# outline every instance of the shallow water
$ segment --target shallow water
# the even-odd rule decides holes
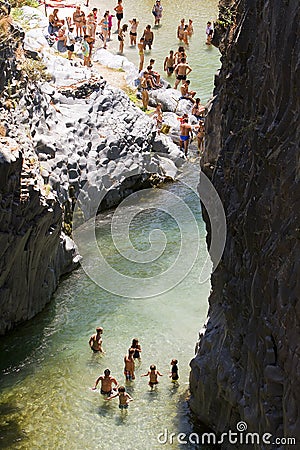
[[[170,432],[191,432],[192,428],[187,412],[186,396],[188,387],[189,363],[194,354],[194,346],[198,330],[205,320],[209,283],[198,284],[199,269],[206,257],[205,232],[201,219],[199,201],[195,194],[180,183],[176,183],[165,188],[168,195],[180,195],[188,206],[193,209],[200,233],[198,258],[189,275],[174,289],[152,298],[132,299],[118,297],[103,290],[95,284],[79,269],[63,280],[50,305],[34,319],[2,339],[1,378],[1,447],[15,449],[64,448],[87,449],[134,449],[179,448],[178,443],[160,445],[156,437],[166,429]],[[166,269],[178,253],[180,238],[179,228],[171,217],[155,208],[165,191],[157,189],[140,198],[139,205],[146,211],[133,221],[131,230],[135,246],[141,250],[148,247],[147,235],[160,223],[168,238],[166,251],[157,264]],[[120,382],[124,383],[123,368],[123,358],[133,337],[138,337],[142,346],[142,360],[136,370],[136,381],[126,387],[134,399],[127,414],[120,414],[117,399],[106,403],[98,393],[89,389],[107,366]],[[143,276],[138,266],[129,265],[112,246],[110,224],[113,211],[98,216],[96,233],[100,247],[117,270],[128,273],[132,276]],[[88,347],[88,338],[98,324],[103,326],[105,355],[92,354]],[[140,377],[153,362],[163,374],[158,388],[152,393],[149,388],[147,378]],[[179,386],[172,385],[168,376],[171,358],[179,359]],[[192,165],[183,179],[194,186],[199,175]],[[126,216],[129,210],[125,207],[119,212]],[[97,258],[92,256],[91,264],[97,264]],[[182,261],[185,266],[191,261]]]
[[[182,270],[193,268],[176,287],[152,298],[134,298],[145,295],[137,280],[134,285],[135,293],[129,298],[120,297],[104,290],[91,281],[81,268],[63,279],[51,302],[41,314],[0,340],[1,354],[0,448],[19,449],[84,449],[125,450],[199,448],[192,445],[180,446],[176,440],[162,444],[157,441],[158,433],[191,433],[193,429],[186,402],[189,373],[189,363],[193,355],[198,332],[206,318],[209,283],[199,284],[198,280],[201,267],[206,258],[205,231],[200,212],[199,198],[179,182],[165,187],[164,191],[156,189],[149,193],[142,193],[136,202],[145,210],[132,221],[129,235],[138,251],[149,249],[149,234],[156,228],[163,229],[168,240],[163,255],[148,265],[130,263],[114,248],[109,227],[114,211],[98,215],[96,234],[100,249],[114,268],[130,277],[152,276],[149,287],[158,286],[158,290],[164,291],[155,278],[159,273],[172,267],[180,250],[181,232],[175,220],[157,207],[163,203],[170,207],[175,198],[165,201],[164,195],[178,195],[192,210],[199,229],[199,247],[196,263],[190,258],[196,245],[191,223],[182,211],[178,220],[189,237],[187,255],[172,269],[178,279],[182,276]],[[163,3],[165,9],[162,27],[156,31],[157,36],[151,56],[155,56],[158,68],[170,47],[177,44],[175,36],[178,18],[191,16],[194,20],[195,35],[192,40],[189,61],[194,69],[191,77],[194,87],[197,82],[203,99],[208,99],[211,94],[214,73],[219,64],[219,57],[216,49],[205,47],[205,22],[216,15],[216,1],[199,1],[196,9],[194,1],[189,0],[181,3],[177,1]],[[142,361],[136,370],[136,381],[126,387],[134,399],[127,414],[120,414],[117,398],[105,403],[99,393],[89,389],[107,366],[120,383],[124,383],[123,359],[133,337],[138,337],[142,346]],[[125,4],[125,19],[136,16],[145,25],[151,16],[152,1],[138,2],[127,0]],[[92,354],[88,347],[88,340],[96,326],[104,326],[104,356]],[[163,374],[157,390],[150,392],[147,378],[139,377],[154,363]],[[184,168],[183,181],[195,187],[199,176],[197,162]],[[172,385],[168,376],[171,358],[179,359],[179,386]],[[96,267],[100,264],[98,257],[91,247],[87,264]],[[137,60],[136,50],[125,47],[125,53],[129,59]],[[118,210],[121,217],[128,217],[130,205]],[[128,242],[124,240],[122,251],[128,251]],[[112,4],[105,1],[101,3],[103,9]],[[162,44],[158,49],[158,38]]]
[[[193,70],[189,76],[191,83],[191,90],[195,90],[204,103],[210,98],[213,84],[213,76],[220,66],[220,56],[219,52],[215,47],[206,45],[206,33],[205,35],[206,24],[208,20],[212,21],[216,19],[218,12],[216,0],[177,0],[165,0],[161,2],[164,9],[160,28],[153,28],[154,36],[154,42],[151,52],[147,49],[145,53],[145,68],[151,58],[156,59],[154,69],[164,75],[163,68],[163,62],[171,49],[177,51],[179,45],[181,45],[177,38],[177,28],[181,18],[185,18],[187,24],[189,18],[193,20],[194,34],[190,40],[189,47],[185,49],[188,57],[188,62]],[[154,0],[139,1],[131,0],[124,0],[124,18],[120,24],[124,24],[133,18],[137,18],[139,22],[138,33],[138,41],[142,34],[144,29],[147,24],[154,26],[154,17],[151,12]],[[139,61],[138,51],[136,47],[130,47],[129,42],[129,29],[125,38],[124,55],[137,66]],[[101,1],[95,0],[89,3],[92,7],[97,6],[99,9],[98,17],[101,17],[106,8],[112,12],[115,5],[111,0],[107,0]],[[118,49],[117,34],[112,34],[112,41],[108,43],[108,50],[116,53]],[[174,75],[168,79],[173,87],[174,84]],[[113,20],[113,32],[116,27],[116,17]]]

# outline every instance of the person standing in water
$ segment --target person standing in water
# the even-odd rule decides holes
[[[141,346],[137,338],[135,338],[132,340],[131,349],[135,350],[134,351],[133,355],[133,359],[139,359],[141,358],[140,354],[142,351]]]
[[[101,327],[97,327],[96,329],[96,333],[91,336],[89,340],[89,345],[91,349],[94,353],[101,352],[99,353],[104,353],[102,346],[102,340],[103,328]]]
[[[102,395],[107,395],[109,396],[114,394],[112,385],[114,384],[117,388],[118,384],[118,383],[116,379],[109,374],[111,373],[109,369],[105,369],[104,371],[104,375],[99,376],[95,382],[94,387],[93,385],[92,390],[96,390],[98,384],[101,380],[101,389],[100,391]]]
[[[149,376],[149,383],[148,383],[152,390],[154,386],[158,384],[158,376],[164,376],[157,370],[155,365],[151,365],[150,368],[150,370],[146,373],[141,375],[141,377],[148,376]]]
[[[123,9],[122,0],[118,0],[118,4],[117,5],[114,9],[115,13],[116,11],[117,25],[117,33],[120,29],[121,20],[123,19]]]
[[[159,26],[161,18],[162,18],[162,14],[163,8],[161,5],[161,4],[160,0],[157,0],[154,6],[152,11],[155,18],[155,26]]]
[[[171,76],[174,71],[175,60],[174,55],[174,51],[172,50],[170,50],[169,56],[166,57],[164,63],[164,71],[166,71],[168,76]]]
[[[119,407],[121,410],[128,409],[129,403],[129,402],[133,401],[133,399],[126,391],[124,386],[119,386],[118,389],[118,393],[112,395],[106,399],[108,401],[112,399],[112,398],[119,397]]]
[[[174,383],[178,381],[179,377],[178,372],[178,365],[177,367],[178,362],[177,359],[172,359],[170,365],[171,363],[171,370],[170,377]]]
[[[135,365],[133,357],[134,351],[134,350],[130,348],[128,351],[128,355],[125,355],[124,360],[124,374],[127,382],[128,381],[132,381],[135,379],[134,368],[135,370]]]
[[[211,43],[213,35],[213,29],[212,24],[209,20],[207,23],[206,32],[207,39],[206,40],[206,45],[211,45]]]
[[[151,30],[151,25],[147,25],[145,29],[142,37],[144,38],[144,49],[145,51],[147,44],[149,48],[150,51],[153,43],[154,35],[152,31]]]
[[[140,73],[143,69],[144,61],[144,39],[142,36],[139,43],[138,42],[139,59],[139,71]]]
[[[133,20],[129,20],[130,26],[131,24],[130,35],[130,45],[132,46],[136,45],[137,35],[137,28],[139,23],[136,18],[131,19]]]
[[[125,32],[127,32],[128,26],[129,25],[125,24],[120,28],[118,35],[119,47],[119,53],[123,55],[124,45]]]

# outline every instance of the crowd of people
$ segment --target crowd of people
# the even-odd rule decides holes
[[[99,11],[95,7],[87,16],[78,4],[72,16],[62,21],[58,16],[58,9],[54,9],[49,18],[49,26],[48,30],[51,37],[56,36],[58,49],[67,51],[68,59],[72,60],[76,41],[80,42],[84,66],[92,66],[91,58],[97,35],[103,43],[103,48],[107,49],[107,44],[111,39],[113,19],[116,18],[116,32],[119,43],[119,53],[123,54],[126,35],[129,28],[129,42],[132,47],[136,46],[139,54],[139,76],[137,82],[141,94],[144,112],[148,109],[149,99],[149,91],[162,87],[160,74],[152,68],[156,60],[150,59],[149,63],[144,69],[145,59],[145,50],[152,49],[155,36],[150,23],[146,26],[139,40],[137,40],[139,25],[137,18],[132,18],[128,24],[122,24],[124,13],[122,0],[117,0],[117,4],[114,9],[115,14],[111,14],[109,10],[105,11],[102,18],[98,18]],[[187,156],[189,142],[195,130],[198,143],[198,152],[202,153],[204,149],[204,138],[205,134],[204,123],[205,109],[195,91],[191,89],[191,83],[188,77],[192,70],[188,62],[187,50],[189,46],[189,41],[194,34],[193,19],[186,21],[183,17],[177,27],[177,37],[180,44],[177,51],[171,50],[164,60],[163,69],[168,79],[175,74],[174,90],[180,87],[181,99],[190,100],[193,104],[192,114],[197,119],[198,125],[192,129],[187,118],[183,118],[180,131],[180,146]],[[154,28],[160,27],[163,15],[163,7],[160,0],[156,0],[151,11],[155,18]],[[209,20],[206,29],[206,44],[211,45],[213,34],[213,26]],[[163,121],[161,108],[158,114],[156,110],[157,127],[159,133]]]
[[[133,399],[126,391],[125,386],[119,384],[115,377],[111,376],[111,371],[107,367],[102,375],[97,378],[94,385],[91,389],[95,391],[100,383],[100,393],[104,396],[106,401],[109,401],[114,398],[119,397],[119,408],[122,410],[127,409],[129,404]],[[128,351],[128,353],[124,357],[124,371],[125,381],[127,384],[133,382],[135,379],[135,371],[136,361],[141,362],[141,357],[142,349],[138,339],[134,338]],[[97,327],[95,333],[89,338],[89,346],[94,353],[105,353],[102,346],[102,341],[103,327]],[[159,384],[158,377],[164,376],[159,371],[153,363],[147,372],[141,375],[141,377],[149,377],[149,380],[148,384],[152,390]],[[172,359],[169,366],[171,366],[169,376],[172,382],[178,385],[178,381],[179,377],[178,372],[178,363],[177,359]]]

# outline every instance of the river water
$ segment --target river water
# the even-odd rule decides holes
[[[129,263],[114,247],[110,226],[114,211],[98,215],[96,222],[96,235],[101,251],[115,270],[131,277],[143,277],[151,275],[151,289],[156,281],[157,274],[171,267],[178,272],[178,281],[182,275],[182,269],[191,270],[178,285],[164,293],[145,299],[145,292],[141,293],[135,280],[137,295],[127,298],[107,292],[92,281],[81,268],[63,279],[51,302],[41,314],[0,340],[1,356],[0,448],[19,449],[83,449],[124,450],[200,448],[191,444],[180,446],[176,440],[169,437],[170,433],[190,433],[194,430],[186,402],[189,372],[189,362],[194,355],[194,348],[198,332],[205,320],[210,287],[209,282],[199,284],[199,272],[207,256],[204,225],[201,218],[199,199],[191,189],[180,182],[140,194],[136,201],[142,211],[131,223],[129,233],[136,248],[140,251],[148,250],[150,233],[157,228],[163,229],[167,239],[164,254],[151,264]],[[163,25],[156,33],[160,36],[161,48],[156,45],[152,52],[159,64],[170,48],[176,46],[175,31],[180,16],[194,18],[195,33],[190,48],[189,61],[194,69],[192,81],[198,84],[202,97],[208,100],[212,90],[214,73],[220,61],[216,50],[205,47],[205,22],[216,15],[216,1],[198,1],[196,9],[194,0],[181,1],[163,2],[164,9]],[[120,383],[124,383],[123,358],[134,336],[139,338],[143,349],[141,362],[136,369],[136,380],[126,388],[135,400],[130,404],[128,414],[119,412],[117,398],[106,403],[99,393],[89,389],[107,366]],[[192,211],[199,231],[199,239],[197,244],[192,225],[183,211],[177,221],[159,207],[163,203],[170,209],[175,196],[179,196]],[[143,23],[147,23],[152,1],[137,2],[126,0],[125,5],[125,18],[136,16]],[[88,340],[96,326],[102,326],[105,355],[92,354],[88,347]],[[150,364],[156,364],[163,375],[158,388],[151,393],[146,377],[141,379],[140,374],[147,372]],[[185,166],[181,180],[195,188],[199,176],[197,162]],[[171,358],[178,358],[180,379],[178,387],[171,383],[168,376]],[[185,239],[190,247],[190,254],[173,266],[181,247],[182,232],[178,226],[183,227]],[[129,214],[130,204],[119,209],[119,214],[125,219]],[[100,264],[97,255],[91,252],[89,266]],[[125,48],[127,58],[134,60],[134,50]],[[192,255],[199,244],[196,261],[193,265]],[[113,6],[104,0],[102,7]],[[157,289],[163,292],[163,285]]]

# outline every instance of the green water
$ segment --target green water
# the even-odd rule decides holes
[[[193,70],[189,76],[191,83],[191,89],[196,91],[204,103],[211,97],[213,77],[215,73],[220,66],[219,55],[219,51],[212,46],[205,45],[206,37],[205,32],[207,20],[214,21],[217,17],[218,11],[217,6],[219,1],[213,0],[171,0],[165,0],[161,2],[164,9],[160,28],[153,28],[154,36],[154,43],[151,51],[146,50],[145,55],[145,66],[148,65],[150,58],[155,59],[154,69],[161,73],[163,76],[167,75],[163,71],[163,62],[171,49],[177,51],[179,45],[181,45],[177,38],[177,28],[181,18],[185,18],[187,24],[189,18],[193,20],[194,34],[190,40],[189,47],[185,49],[188,57],[188,62]],[[145,0],[141,1],[129,0],[124,0],[124,18],[121,24],[128,23],[128,21],[135,17],[140,22],[137,34],[139,39],[142,34],[144,29],[147,24],[154,26],[154,17],[151,12],[155,0]],[[137,47],[132,48],[129,44],[129,30],[125,38],[124,55],[137,66],[139,59]],[[99,8],[100,14],[97,16],[100,17],[105,9],[109,9],[113,13],[113,7],[118,3],[111,0],[90,1],[90,6]],[[112,41],[108,43],[108,50],[116,53],[118,49],[118,43],[116,34],[112,34]],[[173,87],[174,84],[174,75],[168,79]],[[113,31],[116,27],[116,20],[114,17],[113,22]]]
[[[42,313],[28,323],[1,339],[2,348],[1,367],[1,447],[15,449],[93,449],[154,449],[163,447],[157,441],[157,435],[167,429],[171,432],[191,432],[192,428],[187,412],[186,398],[188,386],[189,362],[193,356],[197,334],[205,319],[210,283],[198,284],[199,269],[206,257],[204,225],[201,220],[199,201],[196,195],[179,182],[166,187],[166,193],[180,196],[193,211],[199,226],[200,244],[197,261],[189,275],[178,286],[164,294],[152,298],[136,299],[121,298],[104,291],[96,285],[79,269],[63,280],[52,301]],[[90,390],[96,378],[108,366],[119,381],[124,383],[123,368],[123,359],[133,337],[138,337],[142,346],[142,360],[136,371],[136,381],[126,387],[134,399],[127,414],[120,414],[117,400],[106,403],[98,393]],[[172,218],[165,213],[153,208],[153,199],[158,202],[162,191],[157,189],[139,201],[145,212],[133,221],[131,231],[136,248],[147,248],[146,235],[160,223],[170,242],[159,264],[164,267],[177,255],[180,238],[179,228]],[[133,274],[134,270],[112,246],[110,228],[112,211],[98,216],[96,233],[99,244],[105,251],[106,255],[118,270]],[[92,354],[88,347],[88,338],[98,324],[104,327],[104,355]],[[146,378],[139,377],[154,363],[163,374],[156,392],[150,392]],[[177,358],[179,363],[180,382],[178,388],[171,383],[168,376],[171,358]],[[198,175],[192,166],[192,171],[183,176],[186,181],[196,183]],[[177,444],[167,443],[164,448],[179,448]],[[128,213],[124,207],[124,217]],[[147,205],[152,205],[148,212]]]
[[[198,333],[206,318],[210,282],[198,284],[199,272],[206,258],[205,231],[201,217],[198,197],[179,182],[166,187],[161,195],[158,189],[138,200],[144,211],[132,221],[129,234],[135,247],[140,251],[149,248],[149,233],[160,227],[168,238],[164,254],[148,266],[130,263],[114,248],[110,231],[110,225],[113,211],[98,216],[96,234],[101,250],[111,265],[117,270],[132,277],[155,276],[175,262],[180,248],[181,232],[176,221],[154,206],[161,202],[165,193],[177,195],[192,209],[199,228],[199,249],[196,263],[187,259],[180,261],[183,267],[192,266],[190,273],[175,287],[160,295],[140,299],[119,297],[104,290],[92,282],[80,268],[62,281],[51,302],[41,314],[0,340],[1,350],[0,448],[15,449],[84,449],[125,450],[197,448],[190,445],[180,446],[177,441],[160,444],[156,437],[166,429],[171,433],[190,433],[194,430],[186,402],[189,374],[189,363],[193,356]],[[155,43],[152,53],[160,64],[170,48],[175,47],[177,42],[174,38],[178,20],[182,16],[194,18],[195,33],[190,48],[189,61],[194,69],[192,81],[198,84],[202,96],[205,100],[211,95],[214,73],[219,64],[217,49],[208,49],[205,45],[205,22],[216,15],[216,1],[199,1],[196,8],[193,0],[183,2],[164,2],[163,26],[156,32],[161,38],[161,48]],[[120,414],[117,398],[105,403],[99,392],[90,391],[96,378],[108,367],[120,383],[124,383],[123,359],[133,337],[138,337],[142,346],[142,363],[136,367],[136,381],[126,387],[135,400],[130,404],[128,413]],[[144,25],[151,14],[152,1],[138,2],[127,0],[125,4],[125,18],[137,16]],[[88,346],[88,340],[96,326],[102,326],[105,355],[92,354]],[[155,364],[163,374],[158,389],[150,393],[147,379],[139,376],[148,370],[150,364]],[[178,388],[171,383],[168,376],[171,358],[178,358],[180,379]],[[194,187],[199,177],[196,162],[184,169],[183,179]],[[91,249],[88,265],[97,267],[100,261]],[[179,219],[188,236],[191,225],[184,215]],[[138,60],[134,49],[124,48],[129,59]],[[197,243],[191,238],[189,244],[192,250]],[[126,216],[128,211],[125,206],[119,214]],[[113,6],[104,0],[101,7]],[[137,298],[141,294],[137,283]],[[182,273],[178,268],[178,280]],[[91,6],[98,4],[92,1]]]

